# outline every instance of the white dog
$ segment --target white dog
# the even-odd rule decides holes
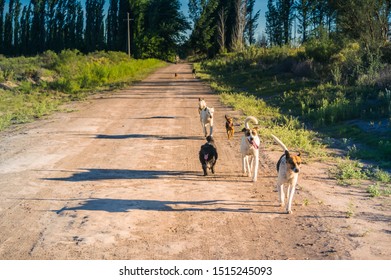
[[[203,98],[199,98],[198,111],[199,115],[200,114],[202,110],[206,107],[206,103],[204,99]]]
[[[210,128],[209,136],[213,136],[213,120],[214,108],[204,107],[200,112],[200,119],[203,130],[205,137],[207,136],[207,132],[206,128],[208,124]]]
[[[259,155],[260,139],[257,131],[257,127],[250,129],[249,124],[250,121],[254,123],[254,124],[258,124],[258,120],[252,116],[250,116],[245,119],[245,128],[241,131],[245,133],[244,134],[241,140],[240,150],[242,157],[242,170],[244,176],[248,175],[250,178],[252,175],[252,181],[255,182],[257,181],[258,170],[259,166]]]
[[[300,169],[301,161],[300,152],[296,155],[291,155],[288,150],[286,146],[282,142],[282,141],[275,136],[271,135],[274,139],[284,150],[284,154],[280,158],[277,164],[278,179],[277,180],[277,187],[279,195],[279,201],[281,206],[284,206],[285,202],[284,186],[288,187],[287,188],[287,195],[288,203],[286,207],[286,212],[290,214],[292,213],[291,207],[296,186],[298,179]]]

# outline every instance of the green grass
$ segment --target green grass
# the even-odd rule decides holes
[[[123,87],[143,78],[156,69],[165,65],[162,61],[154,59],[139,60],[129,59],[126,54],[117,52],[100,52],[84,55],[77,51],[65,50],[59,54],[49,51],[39,56],[10,58],[0,57],[0,82],[8,81],[18,85],[11,90],[0,90],[0,131],[14,124],[29,122],[58,110],[60,105],[71,100],[80,100],[97,90],[102,90]]]
[[[200,77],[208,81],[214,90],[221,95],[221,99],[224,103],[244,112],[244,114],[258,116],[263,126],[261,132],[278,134],[287,139],[289,145],[300,148],[298,145],[303,145],[304,149],[313,152],[312,145],[322,147],[321,139],[332,139],[329,143],[340,143],[342,138],[348,138],[351,142],[349,146],[332,146],[332,148],[340,148],[345,149],[350,157],[369,161],[383,168],[391,168],[391,93],[390,89],[379,89],[372,85],[359,83],[355,84],[335,84],[331,65],[321,64],[307,58],[303,49],[276,48],[266,49],[252,47],[242,53],[224,55],[211,60],[206,60],[196,65]],[[299,140],[289,135],[292,130],[303,129],[307,130],[311,128],[311,135]],[[366,129],[363,125],[356,125],[363,122],[374,123],[383,122],[383,129]],[[319,156],[320,150],[315,147],[315,156]],[[301,134],[307,134],[300,132],[298,138],[303,138]]]

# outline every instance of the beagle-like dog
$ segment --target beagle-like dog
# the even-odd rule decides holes
[[[279,201],[281,206],[285,206],[285,200],[284,185],[287,189],[286,196],[288,200],[286,207],[286,213],[292,214],[291,208],[296,187],[300,170],[301,163],[302,161],[300,152],[296,155],[292,155],[282,141],[272,134],[272,136],[276,143],[280,145],[284,149],[284,154],[280,158],[277,164],[278,179],[277,180],[277,186],[279,197]]]

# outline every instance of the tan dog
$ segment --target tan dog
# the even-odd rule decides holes
[[[205,98],[199,98],[198,109],[199,115],[203,109],[207,107],[206,102],[204,99]]]
[[[252,116],[248,116],[245,120],[245,128],[241,131],[245,133],[244,134],[241,141],[240,148],[241,153],[242,157],[242,167],[243,175],[246,176],[252,177],[252,181],[255,182],[257,181],[258,170],[259,166],[259,153],[260,139],[257,131],[257,127],[250,129],[249,122],[253,122],[254,124],[258,124],[258,120]]]
[[[284,149],[284,154],[280,158],[277,164],[278,179],[277,180],[277,187],[279,195],[279,201],[281,206],[284,206],[285,200],[284,186],[287,186],[287,191],[286,196],[288,200],[286,207],[286,213],[292,214],[291,208],[294,194],[297,183],[300,170],[301,161],[301,154],[299,153],[296,155],[291,155],[287,148],[280,139],[273,135],[271,135],[276,142]]]
[[[230,140],[234,135],[234,129],[233,118],[226,115],[225,114],[226,124],[225,124],[228,140]]]

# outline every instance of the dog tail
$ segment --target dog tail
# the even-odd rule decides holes
[[[288,151],[288,150],[284,143],[274,135],[272,133],[271,135],[276,142],[277,143],[285,150],[283,151]]]
[[[255,124],[258,124],[258,120],[254,117],[252,116],[248,116],[245,120],[245,128],[248,129],[249,129],[249,123],[250,121]]]

